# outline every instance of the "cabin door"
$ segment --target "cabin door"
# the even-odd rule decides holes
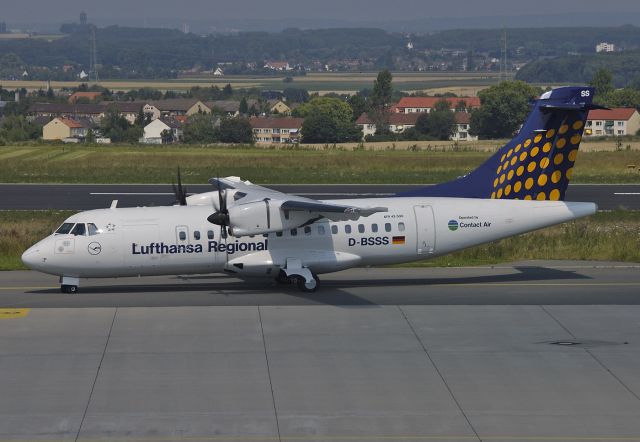
[[[435,251],[435,226],[433,210],[431,206],[414,206],[414,211],[416,220],[417,238],[417,255],[432,255]]]

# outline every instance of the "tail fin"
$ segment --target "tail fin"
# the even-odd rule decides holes
[[[501,148],[482,165],[464,177],[442,184],[426,187],[403,193],[398,196],[431,196],[473,198],[563,200],[570,179],[589,110],[600,106],[592,105],[594,87],[562,87],[545,93],[534,103],[533,108],[517,136]]]

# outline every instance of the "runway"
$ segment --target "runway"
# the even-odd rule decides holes
[[[640,264],[602,262],[546,261],[533,261],[511,264],[458,268],[375,268],[353,269],[333,274],[321,275],[321,289],[312,295],[300,292],[293,286],[284,286],[267,279],[249,279],[245,281],[226,275],[203,275],[81,280],[80,292],[74,295],[62,294],[56,277],[29,271],[0,272],[0,305],[4,307],[66,308],[125,307],[227,306],[293,306],[316,305],[350,306],[416,305],[589,305],[640,304]]]
[[[105,185],[97,184],[0,184],[0,210],[9,210],[13,209],[26,210],[58,209],[83,210],[109,207],[113,199],[117,199],[119,207],[171,205],[174,201],[171,185],[109,184]],[[601,210],[625,209],[640,210],[640,184],[617,184],[613,185],[599,184],[572,184],[568,187],[566,200],[573,201],[595,202]],[[301,185],[297,184],[289,185],[276,184],[268,186],[277,190],[317,199],[333,199],[379,197],[388,197],[407,190],[416,188],[421,185],[360,185],[348,184],[331,185],[315,184]],[[214,190],[211,185],[186,185],[188,193],[200,193]]]

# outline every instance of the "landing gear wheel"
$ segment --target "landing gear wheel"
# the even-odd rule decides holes
[[[275,281],[279,284],[289,284],[292,282],[291,281],[290,277],[285,274],[287,273],[282,270],[281,269],[275,279]]]
[[[77,293],[78,287],[79,286],[73,285],[61,285],[61,292],[64,293],[74,294]]]
[[[303,292],[310,293],[315,292],[318,290],[320,283],[318,276],[314,274],[312,274],[313,279],[307,283],[304,277],[300,276],[296,276],[296,282],[298,289]]]

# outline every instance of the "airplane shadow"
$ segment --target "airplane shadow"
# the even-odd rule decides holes
[[[242,281],[232,280],[223,282],[228,276],[218,275],[177,276],[173,280],[185,281],[185,283],[167,283],[84,286],[76,297],[103,295],[115,295],[113,301],[117,295],[130,295],[136,299],[127,297],[127,301],[135,304],[139,301],[141,305],[176,305],[184,301],[185,305],[293,305],[374,306],[389,304],[395,297],[394,289],[403,288],[426,288],[438,286],[462,287],[466,285],[499,284],[593,279],[572,270],[565,270],[535,266],[515,266],[516,273],[470,276],[393,278],[371,279],[322,280],[320,291],[313,293],[300,292],[294,285],[283,285],[270,280],[250,278]],[[353,294],[349,289],[369,288],[375,288],[377,292],[369,294]],[[28,291],[31,294],[43,294],[60,293],[54,289]],[[432,291],[416,291],[409,295],[422,295],[428,297],[439,293]],[[379,292],[380,288],[389,290],[384,295]],[[166,295],[177,295],[169,301]],[[460,268],[461,273],[466,269]]]

